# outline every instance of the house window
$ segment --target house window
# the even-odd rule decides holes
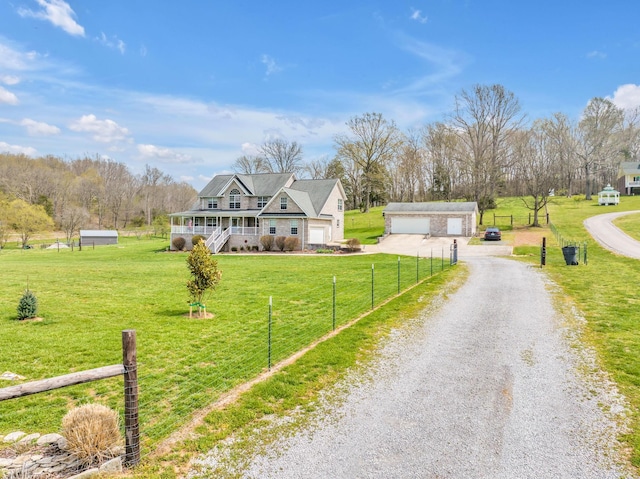
[[[337,228],[340,228],[340,219],[337,219]]]
[[[269,234],[271,235],[275,235],[276,233],[276,221],[275,219],[271,219],[269,225]]]
[[[640,176],[635,176],[634,178],[633,176],[633,181],[636,182],[640,181]]]
[[[209,227],[216,227],[217,225],[217,218],[211,217],[207,217],[206,220],[206,226]]]
[[[286,210],[287,208],[287,197],[281,197],[280,200],[280,209],[282,210]]]
[[[257,204],[258,208],[262,208],[265,207],[268,201],[268,197],[266,196],[259,196],[257,201],[259,202]]]
[[[291,220],[290,223],[290,234],[293,235],[298,235],[298,224],[297,220]]]
[[[229,196],[229,208],[232,209],[240,209],[240,192],[238,189],[234,189],[230,191]]]
[[[338,199],[338,211],[343,211],[343,201],[342,199]]]
[[[209,198],[207,202],[207,209],[217,209],[218,207],[218,200],[215,198]]]

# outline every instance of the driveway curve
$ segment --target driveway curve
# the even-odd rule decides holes
[[[629,477],[616,462],[618,416],[603,411],[623,411],[622,401],[605,377],[585,372],[590,355],[569,338],[570,327],[553,307],[546,278],[539,270],[519,262],[495,257],[469,258],[470,277],[439,309],[428,310],[392,335],[369,370],[347,378],[344,402],[328,406],[306,429],[260,449],[271,451],[253,458],[248,467],[233,471],[230,477],[261,478],[515,478],[557,479],[568,478],[599,479]],[[207,468],[220,464],[221,449],[198,461],[203,470],[189,477],[206,477]]]
[[[584,221],[585,227],[594,239],[604,247],[615,253],[640,260],[640,242],[632,238],[617,227],[612,222],[615,218],[626,215],[640,212],[639,210],[632,211],[618,212],[603,214],[591,217]]]

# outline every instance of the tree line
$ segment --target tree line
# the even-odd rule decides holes
[[[51,156],[32,158],[22,155],[0,153],[0,247],[4,245],[11,230],[19,233],[24,246],[33,233],[56,227],[64,232],[68,241],[83,228],[95,227],[99,229],[137,227],[157,223],[168,224],[166,214],[189,209],[197,197],[196,189],[184,182],[178,182],[158,169],[147,164],[142,174],[134,175],[125,164],[109,159],[87,157],[69,161]]]
[[[239,157],[233,165],[236,172],[249,173],[293,171],[311,178],[340,178],[348,197],[347,208],[368,211],[370,205],[385,204],[390,201],[468,200],[478,202],[481,220],[485,211],[494,207],[497,196],[520,196],[534,213],[534,224],[538,225],[538,213],[546,204],[550,193],[570,195],[582,192],[588,200],[597,189],[616,182],[620,162],[638,160],[640,149],[640,108],[623,110],[606,98],[592,98],[579,118],[574,121],[560,111],[547,118],[529,120],[522,110],[518,98],[500,84],[474,86],[455,95],[453,110],[444,119],[404,132],[380,113],[367,113],[351,118],[346,124],[346,132],[334,138],[335,156],[304,163],[302,148],[299,144],[280,139],[264,142],[257,155]]]

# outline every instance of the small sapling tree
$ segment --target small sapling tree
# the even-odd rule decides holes
[[[190,296],[190,312],[195,305],[202,315],[202,311],[206,316],[206,308],[204,304],[205,297],[208,292],[212,292],[220,281],[222,272],[218,268],[217,261],[212,258],[211,253],[204,242],[199,242],[192,249],[187,259],[187,264],[192,276],[187,282],[187,286]]]
[[[17,309],[18,316],[17,320],[22,320],[26,319],[35,318],[37,314],[37,299],[35,295],[27,288],[19,302]]]

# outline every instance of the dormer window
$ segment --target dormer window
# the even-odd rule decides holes
[[[218,202],[217,198],[208,198],[207,203],[207,209],[217,209],[218,207]]]
[[[265,196],[259,196],[257,200],[257,206],[258,208],[262,208],[265,207],[268,201],[269,197]]]
[[[282,210],[286,210],[287,208],[287,202],[288,198],[286,197],[281,197],[280,200],[280,209]]]
[[[234,189],[230,191],[229,196],[229,208],[232,209],[240,209],[241,205],[240,201],[241,195],[240,197],[240,192],[238,189]]]

